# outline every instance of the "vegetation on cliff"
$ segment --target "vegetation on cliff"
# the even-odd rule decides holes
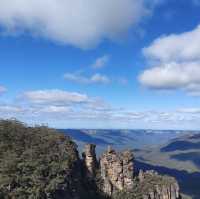
[[[164,195],[162,192],[163,187],[167,190],[177,182],[174,180],[170,181],[166,178],[153,173],[143,173],[136,177],[133,165],[133,157],[131,152],[125,152],[118,154],[113,149],[104,154],[104,158],[101,158],[100,163],[96,158],[95,149],[95,145],[88,145],[86,151],[83,155],[83,159],[79,158],[76,144],[69,137],[62,134],[53,129],[42,126],[36,127],[29,127],[15,120],[0,120],[0,199],[95,199],[103,199],[107,198],[112,199],[144,199],[145,196],[152,196],[151,192],[152,190],[157,194],[158,192]],[[109,194],[103,190],[106,188],[110,190]],[[177,199],[176,195],[174,198],[169,197],[166,199]],[[122,177],[118,179],[118,173]],[[123,187],[129,187],[128,191]],[[149,197],[152,199],[158,199],[155,197]],[[123,175],[121,173],[122,169]],[[157,190],[161,188],[162,190]]]
[[[76,145],[72,142],[70,138],[59,133],[52,129],[45,127],[28,127],[17,121],[8,121],[2,120],[0,123],[0,198],[38,198],[53,197],[57,190],[62,190],[64,186],[70,186],[70,184],[67,185],[66,180],[68,181],[78,159]],[[75,180],[77,179],[72,179],[72,185]]]

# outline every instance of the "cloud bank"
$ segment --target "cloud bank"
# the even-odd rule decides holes
[[[27,91],[21,94],[20,95],[20,100],[8,104],[0,102],[0,118],[16,118],[24,122],[31,124],[50,124],[60,128],[73,128],[77,127],[84,128],[105,128],[109,126],[111,128],[157,128],[157,129],[170,127],[177,128],[186,128],[188,127],[193,129],[198,128],[200,119],[200,107],[186,107],[175,110],[167,111],[145,110],[141,111],[129,110],[122,108],[115,108],[107,102],[100,98],[92,97],[82,93],[56,89],[50,90],[39,90]]]
[[[155,89],[180,89],[186,91],[188,94],[198,96],[196,95],[200,95],[200,24],[194,30],[180,34],[174,34],[166,36],[162,36],[154,41],[147,47],[143,49],[143,53],[150,65],[150,68],[147,69],[139,76],[139,80],[144,86]]]
[[[36,36],[39,36],[63,44],[68,44],[82,48],[89,48],[96,45],[105,39],[110,39],[112,40],[116,37],[126,32],[132,27],[136,25],[144,16],[148,15],[152,8],[153,8],[157,1],[139,0],[41,0],[1,0],[0,5],[0,25],[4,30],[6,32],[11,34],[16,33],[28,32]]]

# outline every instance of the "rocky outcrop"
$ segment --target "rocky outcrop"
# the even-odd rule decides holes
[[[119,190],[132,189],[133,187],[134,170],[133,159],[133,155],[130,151],[126,151],[121,153],[118,153],[110,148],[101,156],[100,160],[101,176],[104,182],[103,190],[107,195],[111,196],[113,191],[116,189]]]
[[[125,198],[136,199],[180,199],[179,185],[175,179],[171,177],[159,175],[156,171],[149,171],[143,172],[141,169],[138,176],[134,167],[134,157],[132,152],[128,150],[123,152],[117,152],[110,147],[108,147],[107,151],[103,153],[100,157],[99,162],[97,162],[95,150],[95,145],[86,145],[84,155],[83,153],[85,167],[87,168],[89,177],[95,177],[95,170],[100,166],[99,174],[100,172],[101,184],[100,190],[107,196],[114,199],[117,198],[121,199]]]
[[[89,177],[94,177],[96,169],[97,169],[97,164],[96,153],[95,151],[96,145],[91,144],[87,144],[86,146],[85,144],[85,149],[82,155],[85,168],[86,168],[86,175]]]
[[[179,185],[178,184],[174,178],[168,176],[164,176],[164,177],[158,174],[157,172],[153,171],[145,171],[147,172],[140,171],[139,174],[138,179],[139,177],[139,185],[141,193],[143,193],[143,199],[180,199]]]

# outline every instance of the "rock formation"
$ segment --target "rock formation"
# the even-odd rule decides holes
[[[139,199],[181,199],[180,195],[178,183],[174,178],[166,176],[160,176],[157,172],[153,171],[149,171],[143,172],[141,169],[138,176],[134,167],[134,157],[132,152],[128,150],[123,152],[117,152],[110,147],[101,156],[98,164],[96,157],[95,149],[95,145],[89,144],[85,146],[85,151],[83,154],[84,159],[84,163],[89,173],[88,177],[95,176],[95,169],[100,168],[100,177],[102,181],[102,184],[100,188],[103,193],[113,199],[117,198],[124,199],[122,198]]]
[[[121,153],[118,153],[110,148],[101,156],[100,160],[101,176],[104,182],[104,184],[103,188],[104,192],[110,196],[111,196],[113,191],[116,189],[120,190],[131,189],[133,186],[134,171],[133,158],[134,160],[133,155],[130,151],[126,151]]]
[[[61,134],[54,130],[43,127],[28,127],[16,121],[0,120],[0,199],[28,199],[32,198],[45,199],[180,199],[179,186],[174,178],[160,175],[153,171],[140,171],[138,176],[137,170],[134,167],[134,157],[132,151],[117,152],[110,147],[106,152],[101,155],[99,160],[97,160],[95,150],[95,145],[87,144],[84,151],[82,160],[79,156],[76,144],[72,141],[70,137]]]
[[[145,171],[147,172],[140,171],[138,178],[139,178],[139,184],[141,188],[141,192],[143,193],[143,199],[177,199],[181,198],[180,195],[179,190],[179,186],[175,179],[171,177],[166,176],[164,177],[159,175],[157,172],[153,171]]]
[[[91,144],[87,144],[86,146],[85,144],[85,149],[82,155],[85,168],[86,168],[86,173],[88,177],[94,177],[95,173],[95,171],[97,168],[97,164],[96,153],[95,151],[96,145]]]

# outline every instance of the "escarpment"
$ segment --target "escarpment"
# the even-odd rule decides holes
[[[171,177],[167,176],[164,177],[159,175],[157,172],[151,170],[149,171],[143,172],[141,169],[138,176],[139,182],[140,190],[143,194],[143,199],[180,199],[181,197],[179,191],[179,186],[175,179]]]
[[[110,147],[100,156],[99,161],[96,160],[95,146],[89,144],[85,146],[84,164],[86,165],[87,169],[86,173],[90,172],[89,177],[93,176],[95,179],[95,174],[94,170],[96,169],[99,173],[101,181],[101,186],[99,186],[100,191],[106,196],[112,199],[175,199],[180,199],[181,197],[179,190],[179,186],[177,182],[173,177],[163,176],[154,171],[149,171],[143,172],[141,169],[138,175],[136,169],[134,165],[134,157],[133,153],[129,150],[122,152],[117,152]]]
[[[0,199],[30,199],[34,198],[41,199],[180,199],[179,185],[175,179],[171,177],[162,176],[153,171],[149,171],[145,172],[141,171],[137,173],[138,168],[135,168],[134,160],[134,156],[132,152],[128,150],[123,152],[118,152],[110,147],[97,159],[95,149],[96,145],[88,144],[85,147],[82,158],[80,158],[78,152],[76,144],[72,141],[70,137],[61,134],[55,130],[44,127],[28,127],[15,120],[0,120]]]

